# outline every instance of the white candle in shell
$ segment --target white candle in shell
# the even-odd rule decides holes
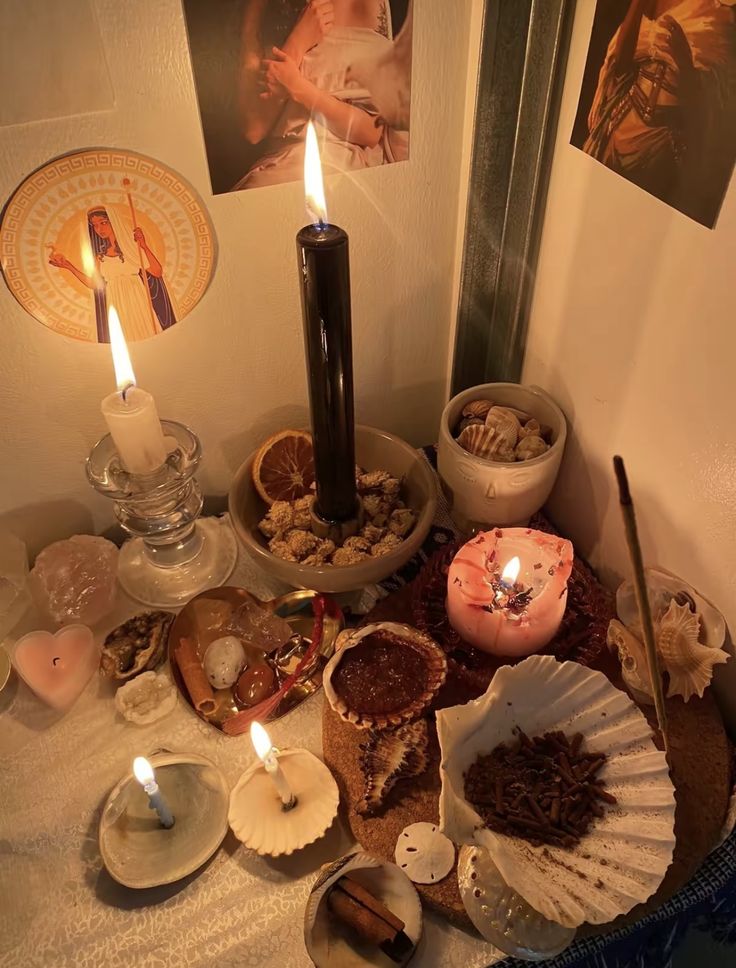
[[[276,752],[266,731],[259,723],[254,721],[251,725],[250,734],[256,753],[263,763],[265,769],[272,781],[285,808],[290,808],[295,805],[296,799],[281,769],[278,764]]]
[[[174,824],[174,818],[156,783],[154,769],[145,757],[136,757],[133,764],[133,771],[136,778],[143,787],[149,798],[149,807],[156,811],[162,826],[167,829],[171,828]]]
[[[164,437],[153,396],[136,386],[134,373],[116,310],[111,306],[108,313],[110,340],[118,390],[103,399],[101,409],[121,461],[126,470],[135,474],[149,474],[160,468],[166,460],[167,452]]]

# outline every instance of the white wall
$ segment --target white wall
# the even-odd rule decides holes
[[[736,184],[732,183],[714,232],[702,227],[620,178],[569,144],[595,5],[594,0],[579,0],[575,22],[548,197],[523,380],[545,386],[565,409],[573,430],[551,506],[554,518],[613,587],[629,572],[610,458],[620,452],[625,458],[636,503],[647,563],[657,563],[688,580],[722,609],[732,630],[736,629],[736,289],[734,285],[734,255],[736,251]]]
[[[200,478],[204,491],[224,494],[241,459],[269,432],[308,421],[294,235],[304,222],[303,189],[297,184],[212,198],[179,0],[94,0],[115,94],[115,111],[0,128],[0,199],[7,198],[27,173],[55,155],[86,146],[124,146],[158,158],[185,175],[205,198],[219,239],[219,265],[209,291],[193,312],[169,332],[131,348],[139,383],[155,394],[161,414],[190,424],[202,437],[206,455]],[[350,233],[357,419],[397,432],[416,444],[434,440],[445,395],[463,145],[471,0],[421,0],[416,4],[411,161],[326,181],[330,215]],[[50,332],[22,311],[4,285],[0,285],[0,521],[28,540],[32,554],[53,538],[106,525],[112,509],[85,484],[83,461],[104,428],[98,403],[114,384],[108,347],[75,342]]]

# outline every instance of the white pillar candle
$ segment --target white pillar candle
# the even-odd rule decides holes
[[[143,757],[136,757],[133,764],[133,771],[136,778],[143,787],[149,798],[149,808],[155,810],[163,827],[169,830],[174,824],[174,818],[156,783],[154,770],[148,760]]]
[[[273,783],[285,809],[290,809],[296,805],[296,799],[277,761],[276,750],[272,745],[269,737],[266,731],[259,723],[254,721],[251,725],[251,739],[256,752],[263,764]]]
[[[108,313],[110,340],[118,390],[103,399],[101,409],[122,464],[127,471],[136,474],[149,474],[161,467],[166,460],[167,452],[164,437],[153,396],[135,385],[135,377],[117,313],[112,305]]]
[[[480,534],[464,545],[452,561],[448,573],[446,609],[450,623],[464,641],[483,651],[502,656],[514,657],[525,656],[544,648],[557,632],[564,614],[567,598],[567,584],[571,573],[574,554],[572,544],[565,539],[529,529],[505,528]]]

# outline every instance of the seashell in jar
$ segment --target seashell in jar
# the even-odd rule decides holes
[[[700,617],[686,604],[680,605],[673,598],[668,608],[659,621],[656,631],[657,648],[670,679],[668,698],[679,694],[686,703],[694,693],[701,697],[712,680],[714,666],[728,661],[728,654],[721,649],[709,647],[700,643]]]
[[[531,436],[541,436],[541,430],[539,422],[534,418],[530,418],[521,428],[519,435],[520,439]]]
[[[495,430],[484,425],[472,425],[463,430],[457,440],[458,444],[470,453],[476,456],[490,459],[493,451],[493,443],[496,436]]]
[[[484,419],[477,417],[469,417],[461,420],[457,427],[456,433],[458,435],[469,426],[478,425],[483,426],[485,422]]]
[[[515,452],[516,459],[520,461],[524,461],[532,459],[542,455],[548,450],[548,446],[540,436],[529,436],[521,439],[516,447]]]
[[[521,425],[519,419],[510,409],[498,406],[493,406],[486,417],[486,427],[495,430],[496,436],[499,441],[495,449],[497,453],[501,451],[513,451],[518,441]]]
[[[468,418],[476,417],[484,421],[493,404],[491,400],[475,400],[467,404],[462,411],[462,416]]]

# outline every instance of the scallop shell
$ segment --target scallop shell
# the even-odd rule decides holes
[[[297,800],[296,807],[285,811],[273,783],[260,761],[245,771],[231,792],[228,819],[231,829],[244,844],[261,855],[276,856],[287,855],[312,843],[324,835],[336,817],[339,803],[339,793],[334,777],[322,761],[307,750],[282,750],[278,756],[278,763]]]
[[[548,449],[548,445],[540,436],[532,435],[531,436],[523,437],[516,446],[515,453],[517,460],[524,461],[536,458],[544,454]]]
[[[465,406],[462,411],[462,416],[468,418],[476,417],[484,421],[493,404],[492,401],[483,399],[484,400],[476,400],[472,401]]]
[[[559,663],[551,656],[532,656],[515,666],[504,666],[497,671],[486,693],[477,700],[437,712],[437,724],[442,756],[441,763],[440,827],[458,844],[476,843],[487,849],[505,882],[546,918],[568,927],[606,923],[649,898],[660,885],[673,856],[675,799],[665,754],[655,748],[650,727],[642,713],[624,693],[614,688],[603,674],[570,662]],[[513,738],[513,729],[518,726],[531,736],[554,730],[583,734],[588,749],[608,755],[601,776],[617,800],[575,848],[565,849],[550,846],[540,849],[516,837],[500,834],[483,827],[478,814],[464,798],[464,774],[478,756]]]
[[[393,730],[372,731],[366,743],[361,745],[361,767],[365,781],[363,797],[356,806],[356,813],[366,816],[374,815],[384,803],[388,795],[399,780],[421,775],[427,769],[428,730],[426,720],[420,719]]]
[[[507,885],[487,851],[475,845],[461,847],[458,863],[458,884],[464,907],[475,927],[484,938],[508,955],[526,960],[537,960],[550,958],[564,950],[574,939],[575,929],[562,926],[545,918],[533,908],[515,891]]]
[[[417,948],[422,937],[422,909],[418,894],[412,883],[396,865],[379,859],[370,854],[360,851],[345,856],[322,868],[312,888],[305,908],[304,923],[305,944],[310,958],[317,968],[362,968],[379,964],[393,964],[375,948],[364,949],[350,945],[350,936],[335,928],[334,921],[330,916],[325,901],[330,890],[341,877],[348,874],[369,891],[405,923],[404,931]],[[413,950],[404,963],[410,960]]]
[[[457,439],[457,443],[467,451],[475,456],[490,459],[493,452],[496,435],[494,428],[488,428],[484,425],[474,424],[467,427],[462,431]]]
[[[513,451],[518,441],[521,424],[516,414],[508,408],[497,406],[493,406],[486,417],[486,428],[495,430],[495,453]]]
[[[366,625],[343,636],[337,641],[341,648],[332,657],[324,669],[323,678],[324,693],[331,706],[345,721],[355,724],[360,728],[381,730],[400,726],[420,717],[432,701],[444,683],[447,673],[447,661],[444,653],[438,644],[427,635],[407,625],[389,622],[380,622]],[[424,656],[428,673],[426,686],[423,692],[404,707],[384,713],[371,713],[351,708],[347,700],[338,694],[332,682],[334,673],[347,652],[358,645],[367,636],[382,630],[408,643]]]
[[[474,426],[484,426],[484,419],[477,417],[466,417],[461,420],[457,427],[457,435],[461,434],[467,427]]]
[[[693,613],[687,604],[681,606],[673,599],[658,624],[656,631],[657,648],[670,680],[668,698],[679,694],[686,703],[694,693],[701,697],[713,677],[713,666],[728,661],[728,655],[722,650],[702,645],[698,640],[700,632],[700,621],[697,613]]]

